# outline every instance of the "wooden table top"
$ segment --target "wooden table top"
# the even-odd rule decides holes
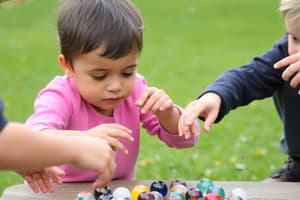
[[[233,188],[243,188],[246,192],[248,200],[300,200],[300,183],[282,182],[271,182],[273,183],[264,182],[222,181],[213,181],[215,185],[223,187],[225,191],[227,198]],[[55,186],[55,192],[51,194],[35,193],[30,189],[28,185],[22,184],[12,186],[5,189],[1,198],[1,200],[48,200],[52,199],[59,200],[75,200],[78,193],[82,191],[88,191],[93,193],[93,189],[91,187],[91,183],[63,183],[65,184]],[[121,186],[126,187],[130,190],[136,185],[141,184],[150,187],[152,180],[145,180],[143,181],[115,181],[111,182],[108,186],[113,190],[117,187]],[[197,181],[185,181],[188,187],[196,187]],[[168,185],[172,181],[165,181]]]

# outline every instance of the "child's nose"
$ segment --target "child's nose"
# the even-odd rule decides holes
[[[112,79],[109,84],[108,89],[110,91],[119,91],[121,88],[121,81],[117,78],[113,79]]]

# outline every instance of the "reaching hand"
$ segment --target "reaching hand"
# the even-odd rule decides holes
[[[157,115],[158,114],[159,114],[168,110],[172,111],[173,107],[173,103],[171,99],[162,89],[158,89],[154,87],[149,87],[144,90],[139,98],[136,103],[137,106],[141,107],[141,112],[144,113],[150,112]]]
[[[217,94],[213,93],[205,93],[200,99],[193,101],[187,105],[182,114],[179,120],[178,128],[179,130],[180,135],[184,135],[187,139],[188,138],[192,135],[197,135],[198,133],[193,127],[194,121],[198,119],[198,117],[203,117],[205,121],[204,122],[204,131],[207,132],[209,131],[212,125],[215,121],[218,115],[221,103],[221,99]]]
[[[77,144],[76,147],[78,151],[74,160],[72,164],[77,167],[94,171],[99,172],[99,176],[97,180],[93,184],[93,188],[99,187],[103,187],[109,183],[112,179],[114,175],[116,167],[115,158],[115,154],[110,144],[104,139],[97,138],[89,136],[74,136],[77,141],[73,141],[73,143]]]
[[[54,192],[54,188],[53,185],[54,183],[59,184],[61,183],[61,177],[65,175],[65,172],[57,167],[48,167],[39,170],[27,171],[17,171],[20,175],[24,177],[25,180],[32,189],[33,191],[37,193],[40,191],[44,193],[50,192],[50,193]]]
[[[300,53],[295,53],[297,54],[293,54],[282,59],[276,63],[274,64],[274,68],[277,69],[288,66],[283,72],[282,75],[282,79],[286,81],[290,80],[290,86],[294,88],[295,88],[299,85],[300,81]],[[298,94],[300,94],[300,90],[298,90]]]
[[[133,141],[133,137],[131,135],[132,131],[127,128],[121,125],[117,124],[102,124],[86,131],[85,132],[87,135],[104,139],[108,142],[113,149],[114,151],[119,150],[125,153],[128,153],[128,151],[125,147],[118,139],[121,138],[125,139],[129,141]]]

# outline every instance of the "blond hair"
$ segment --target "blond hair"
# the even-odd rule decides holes
[[[285,18],[286,22],[291,23],[289,24],[294,24],[296,21],[300,16],[300,0],[281,0],[281,1],[280,5],[279,10],[284,18]]]

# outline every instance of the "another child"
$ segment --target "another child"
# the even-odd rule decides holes
[[[142,48],[143,22],[138,9],[128,0],[66,0],[61,7],[58,22],[58,28],[61,50],[59,61],[65,73],[65,76],[56,76],[38,95],[34,103],[35,113],[27,120],[27,125],[46,133],[54,131],[61,134],[74,133],[80,130],[88,130],[100,124],[113,123],[121,124],[132,131],[132,140],[119,139],[128,150],[126,154],[116,151],[115,156],[117,167],[113,179],[131,180],[135,179],[135,169],[140,147],[140,122],[150,135],[156,135],[170,147],[182,148],[194,146],[199,134],[187,139],[178,134],[178,122],[182,109],[173,103],[169,96],[163,90],[152,87],[148,87],[144,78],[137,73],[138,61]],[[68,182],[92,181],[99,177],[98,173],[79,169],[72,165],[63,165],[59,167],[66,173],[62,180]],[[191,127],[195,132],[199,132],[199,127],[196,121]],[[108,134],[108,138],[114,136]]]
[[[51,166],[66,163],[70,163],[77,167],[85,169],[93,170],[102,174],[102,176],[97,178],[93,184],[94,187],[100,187],[107,184],[112,178],[115,168],[116,168],[112,148],[106,140],[98,138],[93,138],[89,136],[80,136],[62,135],[50,134],[44,135],[19,123],[7,121],[3,114],[3,106],[1,100],[0,103],[0,169],[4,169],[22,171],[22,170],[41,171],[43,167]],[[56,174],[52,177],[54,182],[60,182],[59,177],[65,175],[63,171],[55,169]],[[118,128],[114,131],[117,133],[123,130]],[[48,189],[51,193],[54,189],[50,187]],[[40,189],[44,192],[44,187]],[[36,187],[32,186],[35,191]],[[98,127],[98,131],[102,131]],[[110,129],[115,129],[111,127]]]
[[[281,0],[280,10],[284,17],[288,34],[275,44],[272,49],[268,50],[260,57],[255,57],[250,63],[239,68],[232,69],[224,73],[199,96],[198,99],[186,106],[185,110],[180,119],[179,126],[179,132],[187,137],[198,134],[189,128],[198,117],[204,120],[204,130],[209,131],[213,123],[219,121],[231,110],[241,106],[249,104],[251,101],[268,97],[273,96],[276,107],[284,126],[284,136],[280,143],[282,151],[290,156],[284,167],[276,172],[271,176],[273,180],[286,181],[300,181],[300,122],[299,124],[300,99],[296,86],[300,83],[300,60],[300,0]],[[277,70],[277,68],[286,67],[289,63],[291,66],[283,69]],[[291,57],[284,58],[289,55]]]
[[[101,174],[93,184],[94,187],[100,187],[107,184],[112,179],[116,166],[113,154],[113,150],[119,149],[117,150],[126,151],[125,147],[116,138],[121,135],[127,135],[131,132],[126,128],[120,125],[114,124],[106,124],[97,126],[93,129],[82,132],[84,133],[93,132],[97,133],[94,138],[86,135],[78,136],[72,135],[40,134],[35,130],[31,129],[20,123],[12,122],[8,121],[4,115],[4,107],[2,102],[0,99],[0,169],[23,171],[21,170],[31,170],[31,172],[39,172],[44,171],[43,167],[51,166],[66,163],[70,163],[77,167],[85,169],[93,170]],[[52,181],[59,182],[59,177],[64,175],[64,172],[60,170],[56,170],[54,176],[52,176]],[[109,132],[117,137],[109,140],[100,139],[103,137],[102,132],[106,133]],[[17,4],[26,0],[16,0],[12,2]],[[52,192],[52,189],[47,188]]]

